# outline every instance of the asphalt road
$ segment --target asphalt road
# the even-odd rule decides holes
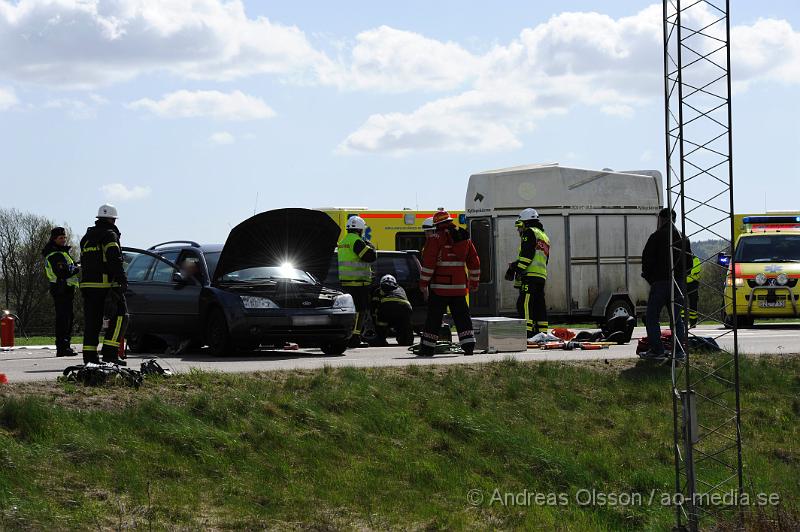
[[[329,357],[314,349],[298,350],[262,350],[250,354],[221,358],[215,358],[202,351],[167,357],[159,353],[147,355],[131,355],[128,360],[130,367],[137,369],[142,360],[158,357],[162,366],[171,368],[174,372],[186,372],[193,368],[211,371],[234,372],[249,372],[294,369],[313,369],[325,366],[338,367],[378,367],[416,365],[465,364],[482,363],[512,358],[522,361],[563,361],[635,358],[636,339],[645,335],[644,328],[637,327],[632,341],[625,345],[614,345],[606,349],[594,351],[532,350],[525,352],[486,354],[477,354],[473,356],[438,355],[433,358],[417,358],[404,347],[367,348],[348,350],[343,356]],[[32,347],[0,348],[0,373],[4,373],[10,382],[22,382],[56,380],[66,366],[82,363],[82,357],[56,358],[54,345]],[[800,324],[768,324],[745,330],[738,331],[739,352],[746,355],[769,354],[800,354]],[[697,335],[715,337],[720,345],[731,350],[733,346],[733,334],[719,327],[701,327],[692,331]]]

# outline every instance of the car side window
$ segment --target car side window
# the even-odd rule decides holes
[[[156,261],[156,262],[151,280],[155,282],[163,282],[167,283],[172,282],[172,278],[173,274],[176,270],[168,264],[162,261]],[[162,257],[170,261],[175,262],[179,254],[178,250],[161,253]]]
[[[206,276],[200,255],[195,250],[184,250],[181,254],[179,259],[177,262],[181,272],[185,278],[192,278],[199,283],[202,284],[206,278]]]
[[[128,265],[126,271],[128,281],[145,281],[155,259],[153,257],[143,254],[135,256]]]
[[[379,280],[384,275],[391,274],[401,283],[408,282],[411,276],[408,260],[405,255],[396,255],[382,256],[379,253],[376,271],[376,279]]]

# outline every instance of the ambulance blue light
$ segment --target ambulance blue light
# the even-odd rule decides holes
[[[749,216],[743,218],[742,223],[747,224],[787,224],[800,223],[800,216]]]

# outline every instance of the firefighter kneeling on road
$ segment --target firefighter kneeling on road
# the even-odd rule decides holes
[[[374,346],[378,347],[387,346],[386,338],[392,328],[394,331],[398,345],[409,346],[413,344],[413,332],[411,323],[412,307],[403,288],[399,286],[394,275],[388,274],[382,277],[378,288],[373,291],[372,298],[372,307],[376,338],[370,343]]]
[[[458,332],[459,342],[465,355],[473,355],[475,342],[469,308],[466,298],[468,292],[477,290],[480,273],[480,262],[475,248],[466,230],[456,227],[447,211],[439,211],[432,216],[436,232],[426,243],[422,256],[420,287],[428,302],[428,310],[419,356],[433,356],[444,312],[449,307]]]
[[[356,310],[356,320],[352,336],[349,343],[349,347],[360,347],[364,324],[370,305],[370,287],[372,280],[372,265],[378,257],[372,244],[362,238],[367,226],[365,221],[360,216],[351,216],[346,223],[347,234],[338,244],[338,266],[339,278],[342,290],[352,296]]]
[[[547,265],[549,260],[550,242],[539,219],[538,212],[532,208],[527,208],[521,212],[515,224],[520,235],[520,245],[517,260],[509,264],[509,269],[506,273],[506,279],[515,281],[515,287],[519,287],[519,295],[517,303],[517,309],[520,317],[526,320],[527,336],[531,338],[540,332],[546,332],[548,328],[547,310],[545,296],[545,285],[547,277]]]
[[[99,208],[95,225],[87,229],[87,233],[81,240],[81,278],[80,287],[84,303],[85,322],[83,348],[83,363],[99,363],[98,349],[99,335],[105,317],[109,319],[101,351],[103,361],[123,366],[127,363],[119,359],[118,354],[121,339],[124,335],[128,320],[127,309],[124,292],[127,288],[127,280],[119,241],[120,233],[115,224],[118,210],[112,205],[105,204]]]

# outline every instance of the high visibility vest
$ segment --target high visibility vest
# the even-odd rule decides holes
[[[530,263],[525,270],[524,277],[538,277],[547,280],[547,264],[549,256],[550,246],[550,242],[548,237],[544,231],[535,227],[533,228],[526,228],[525,231],[532,230],[537,241],[534,256]]]
[[[698,257],[694,256],[693,259],[693,264],[690,272],[687,276],[686,283],[699,282],[702,272],[702,265],[701,261]]]
[[[338,244],[338,263],[339,279],[342,286],[367,286],[371,284],[372,276],[372,269],[370,263],[362,261],[362,256],[369,248],[365,246],[361,256],[353,250],[355,243],[361,239],[356,233],[347,233],[345,237]]]
[[[50,257],[57,254],[63,254],[68,265],[73,266],[74,262],[69,253],[62,251],[53,251],[45,257],[45,273],[50,283],[56,283],[58,279],[49,260]],[[68,286],[78,287],[79,283],[79,279],[74,275],[67,278],[66,282]]]

